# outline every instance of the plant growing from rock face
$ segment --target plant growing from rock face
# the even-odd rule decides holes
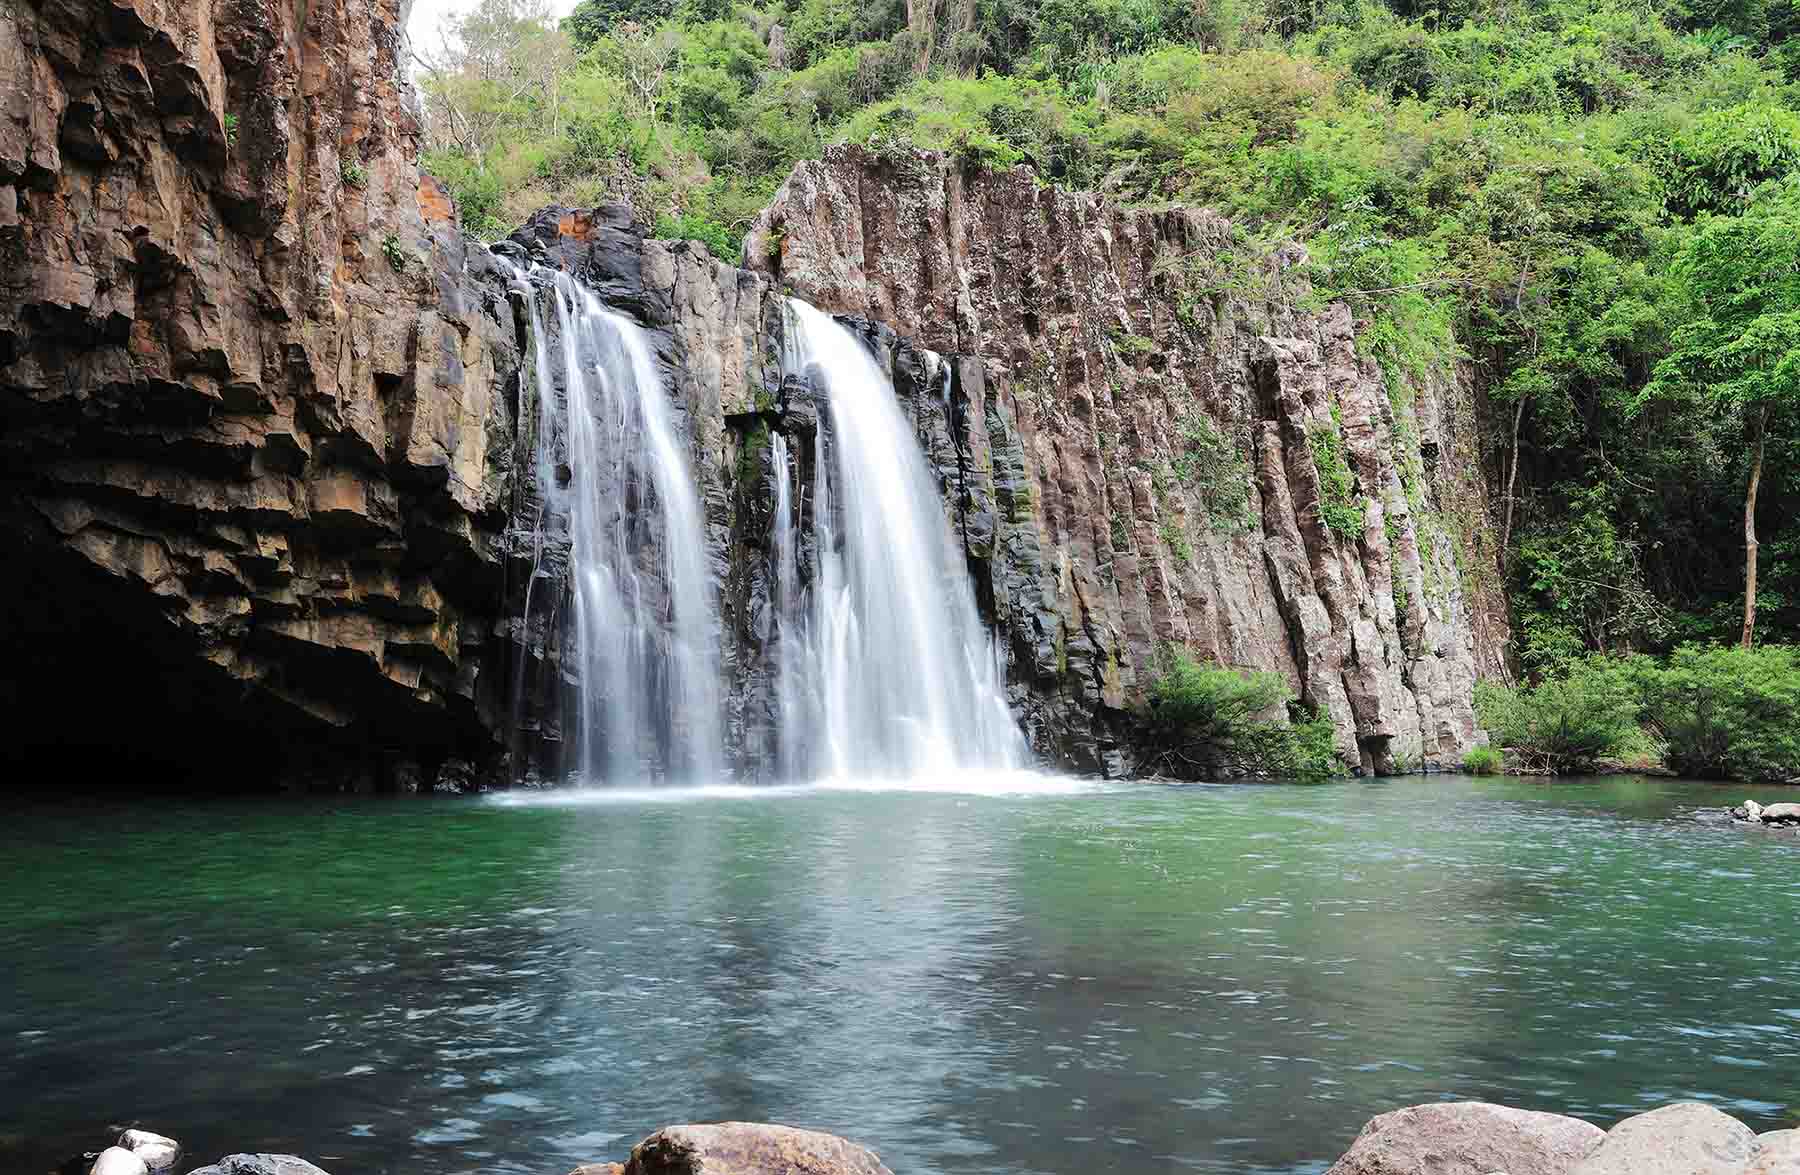
[[[226,113],[223,119],[224,131],[228,148],[236,145],[238,131],[239,117],[232,113]]]
[[[381,245],[382,253],[396,273],[405,273],[414,258],[401,242],[397,234],[389,232],[384,238]]]
[[[1207,514],[1209,524],[1214,531],[1227,532],[1251,527],[1255,520],[1249,464],[1203,413],[1197,412],[1182,422],[1178,433],[1182,447],[1171,466],[1176,478],[1196,494]]]
[[[365,167],[350,158],[345,158],[340,163],[340,178],[346,186],[360,189],[366,187],[368,180],[368,173]]]
[[[1320,482],[1320,514],[1326,527],[1343,538],[1350,539],[1361,537],[1364,520],[1363,504],[1355,491],[1355,477],[1348,464],[1339,411],[1334,404],[1330,421],[1315,421],[1307,430],[1309,448]]]

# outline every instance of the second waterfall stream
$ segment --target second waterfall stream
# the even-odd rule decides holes
[[[966,566],[929,467],[885,373],[859,339],[829,316],[800,300],[788,300],[789,367],[810,380],[825,402],[825,421],[815,442],[812,516],[816,557],[812,583],[793,602],[782,598],[782,741],[788,774],[841,778],[933,774],[968,768],[1015,769],[1025,757],[1024,741],[1007,703],[999,657],[977,610]],[[777,562],[794,558],[791,540],[785,552],[777,533]],[[785,567],[777,567],[776,582],[793,582]],[[776,500],[792,501],[791,489],[783,485]]]

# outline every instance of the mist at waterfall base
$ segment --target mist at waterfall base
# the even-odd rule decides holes
[[[845,327],[801,301],[787,302],[787,374],[804,377],[821,397],[818,431],[795,439],[773,433],[769,453],[775,505],[767,544],[774,619],[769,641],[777,696],[774,762],[753,765],[756,776],[782,780],[905,781],[973,774],[993,782],[1021,772],[1028,759],[1023,738],[1007,704],[1000,654],[976,607],[963,557],[937,485],[889,380],[866,347]],[[537,492],[521,633],[559,647],[561,764],[571,782],[588,787],[716,786],[727,777],[722,739],[718,601],[690,447],[643,330],[561,271],[539,266],[513,273],[529,303],[534,337],[537,415],[532,470]],[[526,728],[527,670],[519,658],[516,728]],[[804,465],[790,446],[812,445]],[[801,468],[812,470],[810,485],[796,481]]]

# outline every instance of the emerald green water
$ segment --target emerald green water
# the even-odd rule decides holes
[[[182,1139],[201,1160],[232,1150],[298,1151],[338,1174],[481,1172],[557,1175],[578,1161],[614,1157],[664,1122],[731,1117],[812,1125],[867,1141],[903,1172],[1320,1171],[1371,1114],[1424,1099],[1480,1098],[1608,1120],[1676,1097],[1712,1100],[1762,1130],[1800,1123],[1800,840],[1695,819],[1695,810],[1775,791],[1623,780],[1557,784],[1436,778],[1299,788],[1059,785],[1020,795],[794,790],[520,806],[481,801],[73,804],[15,810],[0,875],[0,1170],[40,1171],[131,1118]]]

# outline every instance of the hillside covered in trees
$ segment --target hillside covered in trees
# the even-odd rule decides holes
[[[522,0],[489,0],[420,54],[433,143],[426,165],[451,185],[474,232],[502,236],[538,205],[628,200],[661,235],[692,238],[736,262],[747,225],[794,164],[834,141],[947,149],[979,165],[1029,165],[1046,183],[1097,190],[1122,203],[1208,205],[1234,218],[1241,250],[1209,280],[1254,298],[1261,257],[1289,239],[1304,243],[1317,297],[1348,300],[1367,325],[1362,337],[1390,373],[1466,361],[1484,398],[1486,459],[1523,673],[1542,678],[1587,653],[1666,652],[1683,644],[1788,643],[1800,632],[1800,405],[1800,15],[1788,1],[1455,0],[1445,8],[1368,0],[796,0],[586,0],[559,22]]]

